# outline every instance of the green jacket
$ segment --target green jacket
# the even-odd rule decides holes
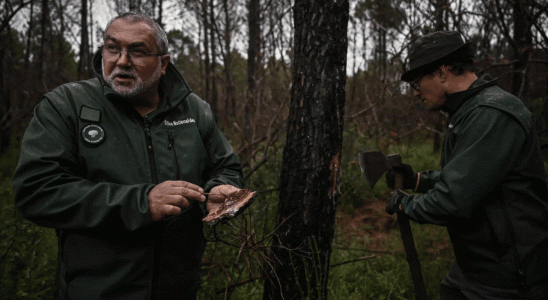
[[[205,245],[202,222],[204,207],[195,203],[180,216],[153,223],[149,210],[148,193],[156,184],[168,180],[184,180],[200,186],[207,192],[216,185],[227,184],[243,187],[242,169],[230,144],[217,127],[209,105],[192,93],[182,76],[171,63],[161,81],[161,93],[163,100],[157,110],[143,118],[113,90],[105,84],[102,77],[100,52],[93,58],[97,78],[63,85],[46,94],[38,106],[24,136],[19,163],[13,177],[16,204],[24,217],[39,225],[57,229],[59,234],[58,293],[60,299],[180,299],[196,293],[200,283],[199,268]]]
[[[520,100],[496,86],[496,80],[485,74],[466,91],[448,95],[445,109],[450,115],[450,120],[445,136],[441,161],[442,171],[421,172],[417,191],[424,194],[408,196],[402,200],[402,209],[415,222],[447,226],[454,249],[457,263],[468,279],[495,287],[514,287],[548,281],[548,195],[545,171],[532,115]]]

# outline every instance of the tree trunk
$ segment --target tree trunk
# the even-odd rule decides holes
[[[338,198],[337,192],[340,174],[339,169],[342,144],[343,121],[345,98],[347,38],[347,26],[349,15],[349,0],[312,1],[296,0],[294,8],[295,42],[293,81],[287,131],[287,139],[283,157],[277,220],[277,228],[269,261],[273,268],[267,271],[267,278],[265,282],[264,299],[325,299],[327,295],[327,283],[335,224],[335,215]]]
[[[434,5],[435,7],[435,19],[434,30],[436,31],[447,30],[447,18],[446,16],[449,5],[447,1],[448,0],[437,0]]]
[[[163,23],[162,25],[163,19],[163,0],[159,0],[158,5],[158,16],[157,21],[158,19],[158,24],[163,27]]]
[[[60,71],[63,67],[65,53],[64,48],[64,33],[65,29],[64,10],[65,8],[62,1],[58,1],[58,12],[59,24],[60,28],[58,33],[57,34],[57,48],[58,46],[57,53],[57,71]]]
[[[209,0],[209,14],[210,22],[209,20],[210,27],[209,31],[210,35],[211,59],[211,65],[210,63],[211,70],[210,75],[211,75],[210,79],[211,87],[211,98],[209,101],[212,110],[215,116],[218,116],[218,97],[216,83],[216,55],[215,32],[215,22],[216,22],[214,14],[214,0]]]
[[[206,100],[209,104],[211,100],[210,93],[210,72],[209,39],[209,30],[212,30],[209,26],[209,22],[208,5],[209,0],[202,0],[201,4],[202,12],[202,19],[204,34],[204,41],[203,39],[204,47],[204,52],[205,56],[204,63],[204,70],[205,76],[204,85],[204,96]]]
[[[88,73],[89,73],[87,69],[89,57],[89,41],[87,15],[88,17],[88,0],[81,0],[81,38],[79,59],[78,70],[78,79],[87,79]]]
[[[39,69],[39,77],[45,90],[46,90],[46,86],[45,82],[44,73],[46,59],[45,58],[45,48],[47,44],[48,25],[49,11],[49,5],[48,0],[42,0],[42,5],[41,28],[41,42],[40,46]]]
[[[88,74],[88,78],[90,78],[94,77],[94,74],[91,57],[94,52],[94,47],[93,30],[88,30],[88,50],[87,52],[89,56],[88,57],[87,66]],[[89,20],[88,24],[94,24],[93,19],[93,1],[90,1],[89,3],[88,16]]]
[[[249,31],[248,42],[248,54],[247,67],[248,71],[247,75],[248,89],[251,95],[255,89],[256,83],[256,76],[258,68],[259,55],[261,42],[261,38],[260,33],[261,33],[260,22],[260,0],[248,0],[248,27]]]
[[[435,22],[434,27],[435,31],[447,30],[446,13],[447,15],[448,4],[447,0],[437,0],[435,4]],[[441,149],[442,141],[442,136],[440,133],[444,131],[444,123],[445,117],[440,112],[436,112],[434,119],[433,119],[435,131],[433,134],[433,152],[435,153]]]
[[[224,40],[225,55],[224,56],[224,67],[226,83],[226,95],[225,110],[224,114],[228,117],[235,117],[235,110],[233,110],[235,102],[235,87],[233,82],[232,67],[232,51],[231,46],[232,38],[232,21],[231,10],[229,6],[228,0],[222,0],[225,17]]]
[[[4,78],[5,74],[4,65],[6,59],[6,55],[5,51],[8,38],[10,35],[10,29],[8,26],[7,34],[1,37],[6,39],[0,43],[0,130],[0,156],[7,152],[9,148],[12,129],[4,125],[9,121],[9,112],[11,104],[9,84],[6,84],[7,78]]]
[[[33,26],[34,14],[34,2],[33,0],[30,4],[30,9],[28,26],[25,55],[25,67],[27,70],[30,65],[30,54],[31,50],[32,32],[34,25]]]
[[[532,50],[532,40],[531,25],[527,20],[526,15],[528,8],[525,0],[516,0],[513,5],[514,31],[514,42],[517,46],[517,50],[514,54],[514,59],[516,59],[516,63],[514,65],[514,69],[512,85],[512,94],[513,94],[520,98],[524,97],[527,92],[527,75],[526,70],[528,62],[529,56]]]
[[[248,140],[251,144],[252,143],[254,132],[253,116],[256,109],[256,103],[258,95],[257,85],[259,62],[260,61],[259,56],[261,44],[260,11],[260,0],[248,0],[248,29],[249,33],[248,38],[247,78],[248,93],[247,94],[246,103],[244,106],[244,133],[242,137],[244,146]],[[241,154],[244,159],[247,159],[250,151],[245,150]]]

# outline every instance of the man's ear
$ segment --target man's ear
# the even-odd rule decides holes
[[[170,55],[168,54],[166,54],[161,56],[161,61],[162,67],[161,65],[162,72],[161,70],[162,75],[165,75],[167,68],[168,65],[170,61]]]
[[[443,65],[441,66],[440,66],[436,72],[439,77],[441,82],[445,82],[446,81],[448,76],[448,72],[450,72],[449,68],[447,66]]]

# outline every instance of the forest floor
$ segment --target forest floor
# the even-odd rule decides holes
[[[353,244],[357,243],[361,246],[373,251],[383,251],[387,249],[395,234],[400,233],[391,229],[397,226],[396,215],[390,215],[385,212],[385,208],[386,202],[380,199],[373,201],[369,201],[360,207],[356,208],[350,213],[344,209],[340,209],[337,216],[337,226],[340,230],[338,232],[343,234],[337,238],[343,239],[347,244]]]
[[[335,244],[342,244],[351,245],[352,248],[361,248],[373,252],[390,252],[394,251],[403,253],[403,246],[400,242],[401,238],[396,217],[396,214],[390,215],[385,212],[385,208],[386,202],[382,199],[367,202],[363,205],[350,211],[343,208],[338,211],[337,218],[337,235]],[[431,255],[439,255],[453,252],[445,229],[432,225],[418,225],[411,221],[413,229],[415,242],[418,250]],[[393,244],[397,240],[397,245]]]

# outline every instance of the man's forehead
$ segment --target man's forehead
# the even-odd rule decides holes
[[[111,40],[109,41],[119,42],[144,43],[148,39],[154,40],[154,33],[152,29],[149,25],[144,22],[139,21],[137,22],[128,22],[122,19],[116,20],[108,27],[104,37],[104,41]]]

